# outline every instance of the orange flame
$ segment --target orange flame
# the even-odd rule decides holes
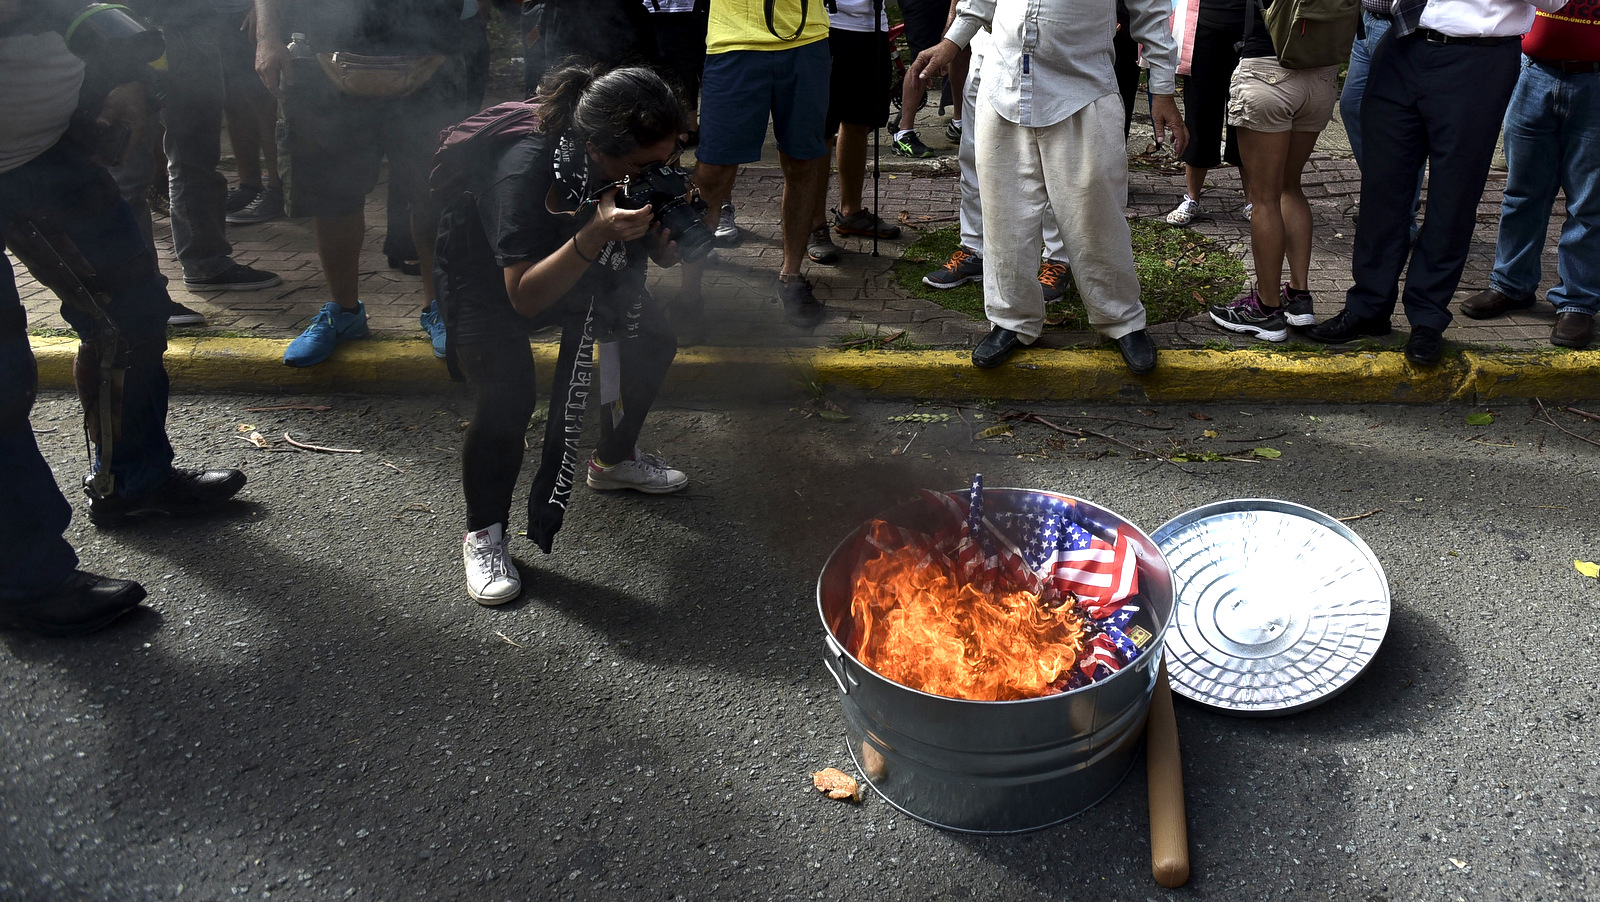
[[[855,629],[850,649],[861,662],[889,680],[935,695],[971,700],[994,701],[1034,698],[1059,692],[1083,646],[1087,623],[1072,598],[1044,597],[1026,590],[989,592],[965,582],[948,559],[936,553],[930,556],[909,547],[890,548],[862,561],[856,572],[851,609]]]

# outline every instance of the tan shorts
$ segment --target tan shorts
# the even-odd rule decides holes
[[[1264,133],[1299,132],[1320,132],[1330,121],[1338,97],[1337,66],[1297,69],[1284,68],[1272,57],[1242,58],[1231,78],[1227,111],[1227,125]]]

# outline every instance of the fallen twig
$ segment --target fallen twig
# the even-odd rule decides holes
[[[1573,406],[1564,406],[1562,410],[1592,421],[1600,421],[1600,414],[1596,414],[1581,410]]]
[[[394,470],[399,473],[405,473],[406,471],[387,460],[383,460],[379,463]]]
[[[1033,422],[1059,432],[1081,438],[1093,436],[1139,453],[1150,456],[1169,464],[1189,475],[1198,475],[1176,462],[1148,449],[1140,447],[1095,430],[1085,429],[1077,429],[1061,426],[1050,421],[1039,415],[1030,413],[1018,418],[1025,422]]]
[[[1286,436],[1290,434],[1286,431],[1269,436],[1244,439],[1221,439],[1221,441],[1233,443],[1252,443],[1268,441]]]
[[[278,406],[254,407],[242,409],[245,412],[279,411],[284,410],[298,410],[324,412],[334,409],[329,405],[280,405]]]
[[[524,646],[514,641],[508,637],[501,631],[496,631],[495,635],[507,643],[518,648],[523,648]]]
[[[1383,511],[1382,507],[1360,514],[1351,516],[1335,518],[1340,522],[1352,522],[1366,518]]]
[[[1150,429],[1165,431],[1169,431],[1175,428],[1174,426],[1151,423],[1146,423],[1111,417],[1091,415],[1055,415],[1054,419],[1083,419],[1113,422]],[[1013,411],[1000,415],[1004,418],[1018,418],[1032,415],[1025,412]]]
[[[290,445],[303,450],[322,453],[342,453],[357,454],[364,452],[360,449],[349,449],[326,447],[300,442],[292,438],[289,432],[284,432],[284,440]]]
[[[842,341],[839,346],[846,348],[870,344],[876,344],[881,348],[904,336],[905,330],[900,330],[890,335],[884,336],[869,336]]]
[[[1538,406],[1540,411],[1544,416],[1546,422],[1554,426],[1559,430],[1573,438],[1600,447],[1600,442],[1576,434],[1562,426],[1551,417],[1540,399],[1534,398],[1535,402]]]

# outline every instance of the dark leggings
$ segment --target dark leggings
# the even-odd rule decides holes
[[[534,360],[526,333],[520,329],[478,329],[464,322],[451,337],[461,370],[473,388],[476,409],[467,430],[462,450],[463,484],[469,531],[478,531],[496,523],[508,525],[516,481],[522,464],[528,426],[538,399]],[[646,296],[636,337],[618,340],[623,416],[614,426],[611,407],[600,407],[600,438],[595,454],[604,462],[615,463],[632,456],[645,419],[677,350],[675,335],[654,301]],[[585,310],[560,312],[562,330],[582,330]],[[560,417],[559,405],[553,405],[550,416]],[[597,361],[594,385],[599,384]]]
[[[1223,160],[1234,165],[1239,164],[1235,130],[1224,125],[1232,75],[1239,61],[1239,52],[1234,47],[1241,33],[1241,26],[1213,27],[1201,21],[1196,27],[1190,74],[1184,78],[1185,125],[1189,133],[1189,142],[1181,158],[1184,163],[1202,169],[1216,168]],[[1219,157],[1219,144],[1223,149]]]

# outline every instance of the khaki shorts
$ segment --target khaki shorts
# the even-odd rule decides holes
[[[1227,125],[1264,133],[1299,132],[1320,132],[1329,123],[1338,97],[1337,66],[1297,69],[1284,68],[1272,57],[1242,58],[1231,78],[1227,110]]]

